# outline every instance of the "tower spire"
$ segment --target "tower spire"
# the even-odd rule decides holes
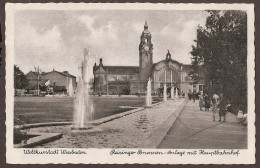
[[[171,59],[171,55],[168,49],[168,53],[166,55],[166,61],[169,61]]]
[[[147,19],[145,22],[144,29],[148,29]]]

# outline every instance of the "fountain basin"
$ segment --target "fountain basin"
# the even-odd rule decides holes
[[[106,133],[113,134],[113,132],[117,132],[118,134],[118,130],[113,130],[105,129],[98,126],[100,125],[117,119],[122,118],[125,116],[139,112],[141,112],[145,108],[147,107],[142,107],[135,109],[131,110],[121,113],[102,118],[92,121],[87,123],[88,126],[82,127],[75,127],[72,122],[54,122],[42,123],[28,124],[20,126],[14,126],[21,129],[28,129],[30,130],[28,134],[33,135],[37,135],[38,137],[39,138],[30,139],[34,141],[30,145],[26,144],[22,145],[15,145],[16,148],[20,148],[40,146],[45,146],[45,143],[57,140],[58,139],[62,138],[65,144],[58,144],[61,142],[51,142],[53,143],[55,147],[61,145],[65,147],[72,145],[72,146],[81,147],[89,146],[89,144],[84,144],[85,142],[85,138],[91,136],[93,136],[101,132],[105,132],[103,136],[105,136],[108,134]],[[152,103],[151,107],[153,107],[165,102],[161,101],[153,104]],[[77,142],[79,138],[75,138],[78,136],[84,139],[81,140],[83,141]],[[71,141],[71,136],[72,134],[75,139],[75,141]],[[40,136],[38,135],[43,135],[44,133],[44,136]],[[96,143],[94,140],[92,143]],[[149,107],[146,108],[150,108],[150,106]],[[99,145],[101,144],[96,144]]]
[[[81,127],[77,127],[73,126],[72,125],[71,130],[80,130],[78,131],[85,130],[89,130],[94,128],[90,126]]]
[[[145,106],[145,108],[152,108],[152,106]]]

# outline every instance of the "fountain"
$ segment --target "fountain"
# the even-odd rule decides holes
[[[171,99],[174,99],[174,87],[171,87]]]
[[[163,97],[163,101],[167,101],[167,92],[166,83],[164,83],[164,90]]]
[[[85,48],[84,53],[84,59],[82,63],[81,72],[81,77],[79,77],[74,103],[74,126],[71,128],[81,130],[88,129],[90,128],[89,123],[92,119],[93,111],[94,113],[93,104],[91,98],[88,92],[90,87],[89,84],[91,78],[92,72],[92,67],[90,61],[90,57],[89,50]]]
[[[147,88],[146,101],[146,107],[151,107],[152,103],[151,88],[151,81],[149,77],[147,84]]]
[[[74,96],[74,92],[73,88],[72,79],[70,79],[69,84],[69,91],[68,89],[69,93],[68,93],[70,97],[73,97]]]

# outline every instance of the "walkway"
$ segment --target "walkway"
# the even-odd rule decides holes
[[[212,111],[200,111],[198,105],[198,101],[194,103],[190,100],[186,105],[176,121],[174,123],[158,147],[159,148],[164,148],[171,149],[169,148],[190,149],[247,149],[247,128],[238,123],[236,116],[232,114],[228,113],[227,116],[227,123],[214,122],[212,119]]]
[[[165,136],[167,132],[172,125],[174,121],[179,114],[181,110],[178,110],[180,106],[184,107],[185,99],[176,99],[174,100],[170,100],[154,106],[150,108],[146,108],[130,114],[121,116],[122,113],[116,114],[116,116],[111,116],[107,118],[111,118],[109,122],[104,118],[97,121],[103,120],[102,124],[95,126],[90,130],[82,133],[75,131],[71,131],[71,126],[54,126],[47,129],[43,127],[35,128],[30,129],[33,132],[51,132],[56,133],[62,132],[63,134],[62,138],[58,140],[45,144],[39,147],[52,147],[56,148],[61,147],[72,148],[76,147],[81,148],[139,148],[143,147],[142,143],[147,140],[150,135],[158,128],[164,127],[160,132],[160,134],[156,134],[155,140],[156,144],[155,148],[159,145],[161,141]],[[170,118],[170,122],[166,122]],[[128,111],[123,113],[129,113]]]

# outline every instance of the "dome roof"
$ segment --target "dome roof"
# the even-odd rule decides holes
[[[142,34],[145,35],[151,35],[151,34],[148,30],[148,26],[147,21],[145,21],[144,30]]]
[[[143,34],[146,34],[151,35],[151,33],[147,30],[149,29],[145,29],[143,32]]]

